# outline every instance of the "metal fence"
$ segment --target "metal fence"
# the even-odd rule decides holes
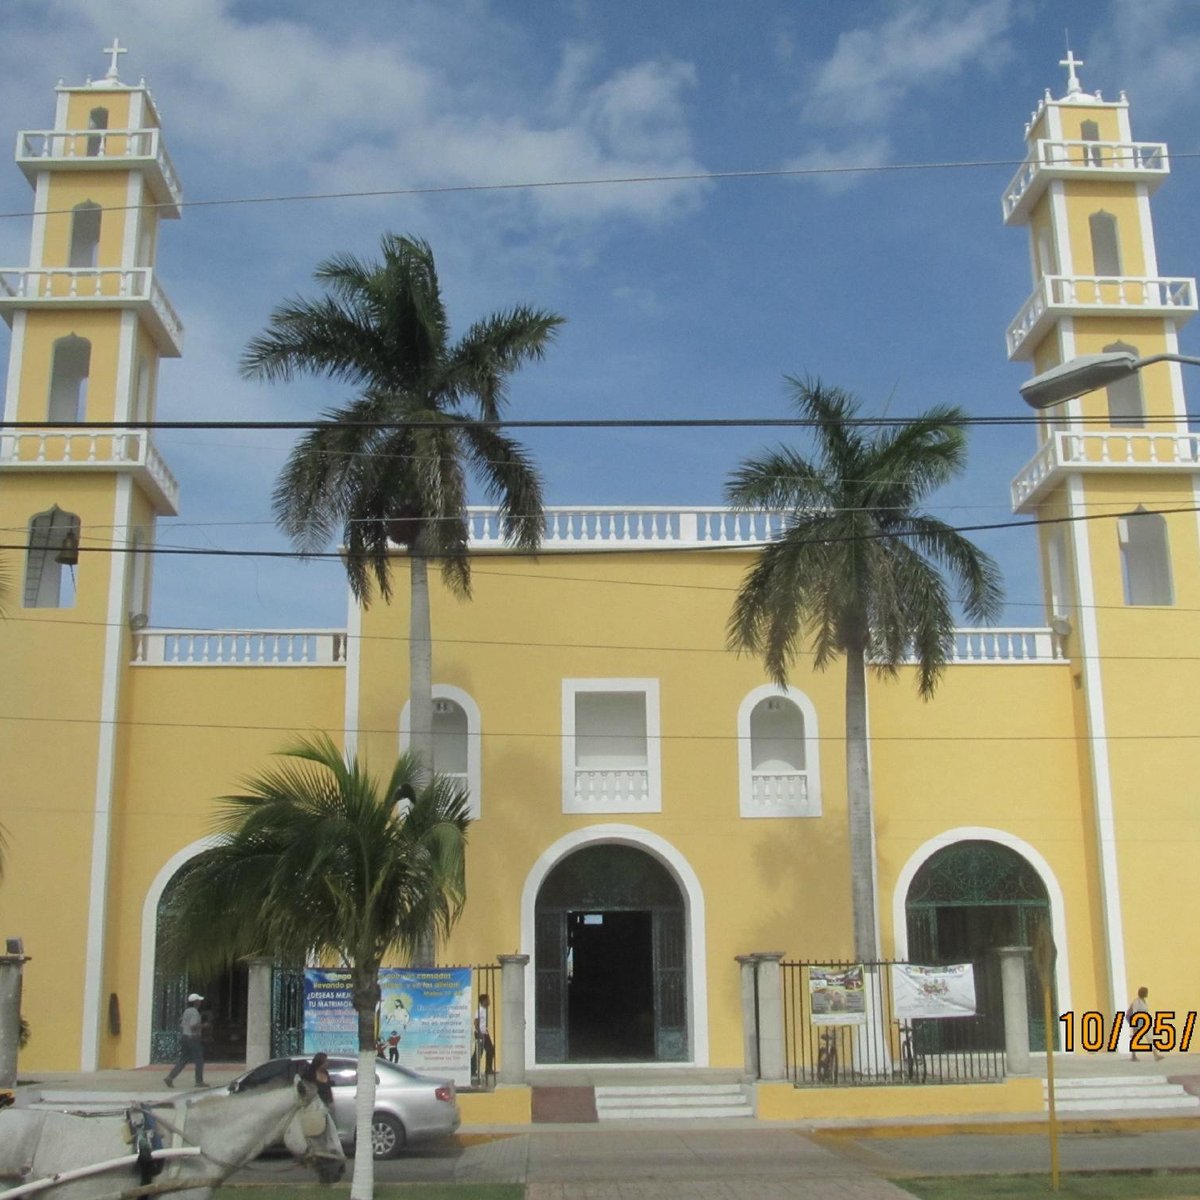
[[[784,1013],[785,1058],[787,1077],[798,1086],[928,1085],[1000,1080],[1005,1076],[1005,1057],[1002,1041],[997,1041],[996,1022],[990,1014],[940,1019],[897,1020],[894,1014],[891,961],[869,962],[864,965],[865,1021],[859,1024],[813,1024],[810,981],[812,968],[847,969],[860,964],[848,962],[800,962],[781,963]]]

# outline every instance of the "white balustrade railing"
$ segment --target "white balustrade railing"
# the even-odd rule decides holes
[[[344,666],[346,659],[347,634],[342,630],[206,630],[158,629],[134,633],[133,661],[137,664],[183,666]]]
[[[1043,277],[1007,330],[1007,344],[1010,357],[1015,355],[1031,332],[1045,317],[1076,310],[1151,316],[1166,313],[1186,317],[1195,312],[1197,307],[1194,279],[1176,277],[1094,276],[1051,275]]]
[[[958,664],[1023,664],[1062,661],[1059,640],[1050,628],[981,627],[977,628],[959,628],[954,631],[954,644],[949,661]]]
[[[1125,470],[1197,470],[1200,466],[1200,434],[1163,432],[1140,429],[1123,429],[1119,431],[1055,431],[1015,478],[1012,485],[1013,507],[1019,510],[1039,491],[1056,472],[1069,468],[1090,471],[1101,471],[1113,468]]]
[[[45,429],[0,433],[0,465],[7,469],[62,469],[69,466],[87,470],[132,468],[144,471],[173,514],[178,509],[179,485],[146,430],[102,430],[86,431]]]
[[[182,189],[178,175],[164,146],[159,129],[112,130],[46,130],[24,131],[18,134],[16,160],[22,166],[50,165],[56,162],[85,162],[100,165],[117,160],[127,164],[131,160],[144,160],[155,164],[162,177],[164,185],[175,205],[182,201]]]
[[[751,546],[772,540],[786,529],[788,513],[764,510],[744,511],[720,507],[558,506],[546,508],[542,549],[592,548],[607,545],[617,547],[696,546],[746,544]],[[472,548],[504,547],[505,543],[501,515],[496,508],[473,506],[467,510]]]
[[[1152,180],[1167,175],[1171,169],[1165,143],[1042,139],[1037,141],[1031,154],[1020,166],[1003,194],[1003,209],[1006,220],[1016,211],[1040,176],[1107,174],[1110,178],[1147,176]]]
[[[574,797],[575,804],[580,811],[592,808],[602,811],[613,809],[634,809],[643,807],[649,802],[649,772],[647,768],[613,769],[575,769]]]
[[[143,303],[148,305],[178,354],[182,346],[183,324],[149,267],[44,268],[23,267],[0,269],[0,307],[7,300],[40,304],[91,305]]]
[[[808,777],[806,772],[756,772],[751,773],[752,797],[756,806],[770,808],[801,805],[808,801]]]

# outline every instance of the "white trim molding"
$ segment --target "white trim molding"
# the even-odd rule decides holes
[[[688,971],[687,986],[689,1057],[686,1065],[678,1062],[614,1064],[641,1071],[657,1067],[678,1069],[682,1065],[709,1066],[709,1047],[707,989],[706,918],[704,893],[698,876],[685,857],[664,838],[635,826],[622,824],[600,824],[577,830],[558,839],[539,856],[525,879],[521,900],[521,952],[530,956],[531,978],[536,978],[535,930],[536,903],[539,890],[552,869],[574,852],[585,847],[606,844],[625,845],[650,854],[666,868],[680,888],[684,906]],[[578,1064],[536,1064],[535,1013],[536,988],[526,988],[526,1062],[541,1069],[578,1069]]]
[[[452,778],[460,778],[468,789],[470,800],[468,814],[473,821],[482,817],[481,766],[482,726],[480,709],[469,693],[455,686],[435,683],[432,687],[432,696],[435,706],[439,700],[455,703],[464,712],[467,722],[467,770],[464,778],[450,773]],[[400,715],[399,744],[401,752],[407,751],[410,744],[410,701],[406,701]]]
[[[166,887],[179,870],[190,860],[219,844],[221,839],[216,836],[206,836],[184,847],[171,856],[161,868],[148,888],[143,902],[140,945],[136,1043],[135,1042],[136,1066],[150,1065],[158,907]]]
[[[571,678],[562,680],[562,812],[569,814],[595,815],[627,813],[654,813],[662,811],[660,703],[660,686],[657,678]],[[645,704],[645,762],[624,767],[612,765],[596,769],[578,768],[576,756],[576,698],[582,694],[614,694],[618,693],[641,694]]]
[[[745,818],[793,817],[821,817],[822,809],[818,724],[816,708],[806,695],[794,688],[765,683],[749,692],[740,703],[737,714],[739,801],[740,815]],[[803,771],[767,774],[754,772],[752,715],[763,700],[779,699],[796,707],[802,721],[804,762]]]
[[[1004,846],[1023,857],[1038,874],[1046,890],[1050,908],[1052,933],[1057,951],[1056,969],[1055,973],[1058,1011],[1072,1011],[1068,944],[1064,893],[1049,863],[1042,854],[1029,843],[1003,830],[987,827],[964,826],[948,830],[928,840],[913,853],[898,874],[893,894],[893,941],[896,959],[904,961],[908,958],[907,917],[907,898],[909,889],[919,869],[938,851],[963,841],[990,841]]]

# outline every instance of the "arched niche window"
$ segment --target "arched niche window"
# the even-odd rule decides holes
[[[1094,269],[1093,273],[1097,276],[1118,276],[1122,274],[1122,267],[1119,238],[1116,217],[1112,214],[1102,210],[1089,215],[1089,225]]]
[[[1098,143],[1100,139],[1098,123],[1092,120],[1084,120],[1081,124],[1081,140],[1092,143]],[[1098,145],[1084,146],[1084,158],[1085,164],[1099,167],[1103,165],[1102,148]]]
[[[76,206],[73,211],[68,265],[73,268],[95,268],[98,263],[101,217],[101,207],[90,200]]]
[[[1127,377],[1108,385],[1106,390],[1109,418],[1112,425],[1124,427],[1140,427],[1144,425],[1144,404],[1140,372],[1135,372]],[[1118,341],[1102,347],[1105,352],[1124,352],[1139,358],[1137,347]]]
[[[1165,518],[1160,514],[1150,512],[1140,505],[1134,512],[1119,518],[1117,523],[1123,575],[1125,603],[1129,605],[1170,605],[1174,603],[1169,544]]]
[[[742,817],[812,817],[821,815],[819,752],[816,711],[809,699],[796,689],[766,685],[756,689],[743,699],[738,711],[739,778],[739,808]]]
[[[80,520],[76,515],[62,511],[56,504],[51,510],[33,516],[29,526],[24,595],[24,606],[28,608],[73,608],[75,601],[75,569],[80,541]]]
[[[1057,274],[1057,262],[1050,230],[1042,229],[1038,234],[1036,240],[1036,268],[1039,275],[1046,276]]]
[[[50,422],[82,420],[85,411],[90,363],[91,344],[88,340],[72,334],[56,341],[53,346],[48,413]]]
[[[90,111],[88,125],[89,130],[107,130],[109,121],[109,114],[107,109],[103,107],[96,107]],[[99,135],[88,136],[87,143],[87,156],[94,157],[101,155],[103,151],[103,137]]]
[[[473,820],[481,818],[481,724],[479,708],[472,697],[462,689],[436,683],[433,687],[433,771],[452,777],[468,789],[470,800],[468,813]],[[400,729],[400,749],[407,751],[411,743],[411,704],[406,702],[401,714]]]

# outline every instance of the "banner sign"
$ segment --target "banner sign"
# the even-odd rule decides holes
[[[946,966],[925,966],[898,963],[892,965],[893,1010],[895,1018],[899,1020],[966,1017],[976,1015],[976,1002],[973,967],[971,963]]]
[[[379,972],[381,1000],[377,1014],[378,1037],[388,1058],[394,1048],[397,1063],[419,1072],[453,1079],[457,1086],[469,1086],[473,1041],[471,1005],[472,969],[468,968],[384,969]],[[351,989],[350,972],[343,969],[305,968],[303,1053],[357,1054],[358,1030]]]
[[[811,1021],[813,1025],[861,1025],[866,1023],[866,1011],[864,981],[864,967],[860,964],[850,967],[809,967],[809,982]]]

